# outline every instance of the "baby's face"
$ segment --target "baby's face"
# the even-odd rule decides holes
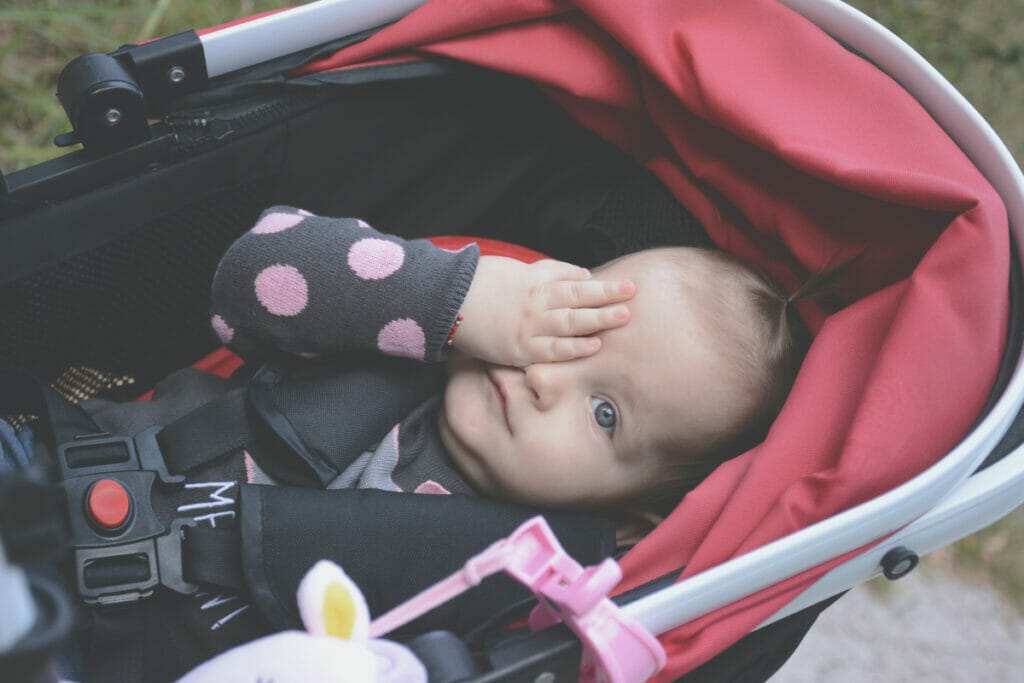
[[[533,364],[524,369],[491,365],[462,354],[453,355],[440,418],[441,438],[460,470],[485,494],[535,505],[578,506],[617,502],[652,489],[666,471],[664,449],[670,443],[696,454],[704,437],[724,428],[733,417],[736,392],[724,385],[720,342],[710,336],[699,322],[699,300],[678,284],[669,267],[643,255],[615,261],[598,276],[607,279],[629,278],[637,284],[637,295],[628,303],[632,316],[627,326],[602,333],[602,349],[593,356],[566,362]]]

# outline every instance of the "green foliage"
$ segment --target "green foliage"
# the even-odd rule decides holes
[[[62,67],[76,56],[91,52],[108,52],[124,44],[190,29],[208,27],[288,4],[285,0],[237,0],[218,2],[171,0],[6,0],[0,7],[0,171],[7,173],[65,153],[52,145],[53,136],[71,129],[55,96],[57,75]]]
[[[1024,119],[1019,112],[1024,98],[1024,6],[1020,0],[972,0],[968,2],[953,2],[949,0],[846,0],[849,4],[868,14],[899,36],[919,52],[963,93],[1000,135],[1019,163],[1024,163]]]

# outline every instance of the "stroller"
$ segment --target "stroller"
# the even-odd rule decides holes
[[[801,308],[817,337],[785,407],[762,445],[722,465],[620,561],[626,577],[616,590],[624,612],[662,640],[669,662],[655,680],[764,680],[784,662],[821,610],[848,588],[879,573],[895,579],[912,571],[919,557],[997,520],[1024,500],[1020,293],[1018,234],[1024,227],[1024,179],[1007,151],[977,113],[924,61],[884,29],[840,2],[813,0],[663,3],[578,2],[322,1],[285,12],[76,61],[64,72],[59,93],[85,150],[8,176],[0,200],[0,308],[4,316],[0,363],[28,369],[69,396],[131,398],[168,373],[212,351],[205,303],[214,266],[226,247],[268,205],[284,202],[326,215],[359,215],[401,236],[464,234],[495,238],[588,265],[641,247],[704,240],[764,267],[791,290],[832,260],[858,256],[841,289],[844,309]],[[472,638],[475,672],[455,680],[549,680],[578,674],[579,646],[566,631],[502,639]],[[706,236],[674,207],[680,203],[697,217]]]

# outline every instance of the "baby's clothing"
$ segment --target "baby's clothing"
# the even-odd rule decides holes
[[[423,240],[409,241],[376,232],[360,219],[320,218],[299,210],[278,207],[265,212],[257,224],[229,248],[217,269],[212,288],[213,327],[223,342],[244,353],[278,349],[307,357],[344,352],[371,351],[429,362],[442,361],[446,340],[474,274],[479,254],[475,244],[457,252],[442,250]]]
[[[317,217],[300,210],[278,207],[266,211],[255,226],[228,250],[217,269],[212,288],[212,326],[223,342],[250,358],[287,352],[313,359],[368,351],[433,363],[443,360],[445,343],[473,277],[480,252],[474,244],[455,253],[438,248],[425,240],[409,241],[378,233],[361,219]],[[381,441],[352,460],[349,453],[333,459],[346,465],[332,481],[323,482],[327,488],[377,488],[394,491],[473,493],[472,489],[449,462],[436,431],[438,398],[431,397],[393,427]],[[352,421],[349,413],[331,414],[333,403],[318,398],[311,407],[327,411],[322,418],[341,424]],[[326,439],[322,448],[334,452],[342,437]]]
[[[378,357],[383,354],[436,363],[443,358],[447,337],[473,276],[479,254],[475,244],[453,253],[423,241],[407,241],[378,233],[360,220],[320,218],[285,207],[266,211],[253,229],[234,243],[220,262],[212,287],[212,325],[221,340],[256,365],[263,361],[297,365],[283,355],[304,356],[311,379],[274,389],[287,419],[295,428],[324,488],[377,488],[390,491],[473,494],[473,490],[449,460],[438,438],[436,422],[443,382],[439,368]],[[154,425],[164,425],[231,389],[232,384],[185,369],[161,382],[149,404],[90,401],[84,405],[101,428],[112,433],[135,434]],[[274,473],[261,466],[259,453],[239,453],[247,483],[274,483]],[[345,355],[349,360],[340,368],[331,360]],[[390,425],[380,423],[388,414],[395,416]],[[280,376],[277,370],[264,370],[264,375]]]

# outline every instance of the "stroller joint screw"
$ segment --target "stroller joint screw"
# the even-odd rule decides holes
[[[121,111],[115,108],[110,108],[112,109],[107,110],[104,117],[105,122],[109,126],[115,126],[121,121],[122,117]]]
[[[884,576],[890,580],[900,579],[910,573],[917,565],[919,561],[918,555],[906,547],[900,546],[889,551],[884,555],[881,561]]]
[[[179,66],[173,66],[168,72],[168,78],[171,82],[176,84],[184,81],[186,77],[185,69]]]

